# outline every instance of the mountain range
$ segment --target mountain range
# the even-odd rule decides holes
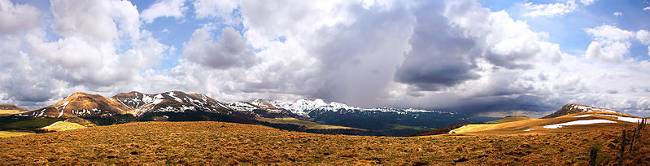
[[[175,91],[153,94],[149,94],[134,91],[126,93],[120,93],[110,97],[80,92],[74,93],[48,106],[30,111],[11,105],[1,105],[3,110],[13,110],[0,117],[0,130],[29,130],[40,129],[55,122],[64,121],[81,124],[86,126],[107,125],[139,121],[218,121],[251,124],[260,124],[283,129],[308,132],[368,135],[394,135],[399,136],[412,135],[428,131],[437,131],[444,132],[464,124],[496,120],[497,118],[480,117],[467,114],[406,108],[363,108],[335,102],[326,102],[320,99],[299,99],[294,102],[260,99],[236,102],[221,102],[203,94]],[[616,114],[621,114],[608,109],[576,104],[567,104],[554,113],[542,118],[553,118],[581,112],[600,112]]]
[[[309,130],[301,124],[316,124],[343,126],[348,128],[337,128],[337,130],[352,130],[356,133],[362,132],[367,135],[407,135],[430,129],[482,120],[467,115],[450,112],[430,111],[426,110],[394,108],[365,108],[350,106],[343,103],[332,102],[328,103],[320,99],[309,100],[301,99],[293,102],[259,99],[247,101],[227,103],[219,101],[202,94],[175,91],[153,94],[149,94],[133,91],[126,93],[120,93],[110,97],[80,92],[74,93],[46,107],[30,111],[21,111],[9,116],[0,118],[0,129],[30,129],[39,125],[19,126],[5,124],[14,124],[20,122],[30,121],[44,124],[62,120],[80,122],[91,125],[106,125],[138,121],[218,121],[267,125],[275,127],[293,130]],[[278,124],[277,118],[299,123],[286,123]],[[333,132],[321,130],[312,132]],[[269,119],[275,119],[271,124]],[[350,131],[335,131],[346,133]]]

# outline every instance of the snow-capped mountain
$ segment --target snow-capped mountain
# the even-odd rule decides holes
[[[290,111],[290,110],[277,106],[272,102],[268,100],[261,99],[257,99],[249,102],[235,102],[228,104],[228,107],[233,110],[239,111],[246,112],[246,111],[255,113],[258,116],[266,118],[289,118],[287,117],[303,119],[305,118],[305,116],[300,115]]]
[[[544,117],[542,118],[552,118],[570,114],[585,112],[594,113],[600,113],[617,114],[626,115],[609,109],[590,106],[572,103],[571,104],[567,104],[562,107],[557,111],[551,114]]]
[[[121,93],[112,97],[132,109],[130,113],[142,120],[216,120],[233,118],[239,120],[252,120],[256,115],[250,112],[243,112],[231,109],[226,103],[220,102],[202,94],[197,94],[193,93],[189,94],[181,91],[171,91],[157,94],[145,94],[138,92]]]
[[[451,112],[430,111],[408,108],[409,109],[393,108],[366,108],[358,107],[336,102],[326,102],[321,99],[300,99],[292,102],[273,100],[258,100],[243,103],[239,102],[230,104],[242,107],[238,109],[265,110],[269,112],[275,112],[286,111],[303,118],[325,124],[340,125],[365,129],[382,129],[392,128],[396,126],[418,126],[427,128],[443,126],[456,123],[464,118]]]
[[[145,94],[138,92],[121,93],[112,97],[132,109],[132,113],[137,116],[141,116],[143,114],[153,112],[175,112],[196,111],[200,111],[224,113],[228,113],[230,110],[222,103],[206,96],[201,94],[189,94],[178,91],[171,91],[157,94]]]
[[[415,112],[436,112],[438,111],[432,111],[417,109],[409,108],[405,109],[384,107],[380,108],[364,108],[352,106],[343,103],[333,102],[326,102],[321,99],[308,100],[310,99],[300,99],[294,102],[276,101],[270,101],[269,104],[271,104],[275,107],[285,109],[302,116],[309,117],[311,112],[316,111],[327,111],[332,112],[347,111],[378,112],[390,112],[402,114],[410,113]],[[438,112],[439,113],[447,113],[445,112]],[[448,113],[453,114],[452,111]]]

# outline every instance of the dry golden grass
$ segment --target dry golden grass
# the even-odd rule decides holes
[[[602,146],[600,161],[606,164],[615,160],[611,157],[616,151],[615,143],[620,131],[619,127],[598,127],[586,129],[568,127],[545,134],[513,135],[474,135],[470,136],[450,135],[415,137],[389,137],[326,135],[297,132],[290,132],[263,126],[216,122],[142,122],[89,128],[81,130],[75,130],[0,139],[0,165],[75,165],[80,163],[94,165],[123,165],[144,164],[159,165],[170,164],[201,165],[264,164],[311,165],[315,164],[334,165],[352,165],[373,164],[396,165],[450,165],[454,164],[469,165],[587,165],[589,148],[594,145]],[[640,144],[647,147],[650,143],[649,139],[644,139]],[[645,130],[643,135],[650,135],[650,130]]]
[[[43,130],[48,131],[55,131],[53,132],[72,130],[86,128],[85,126],[75,123],[63,121],[59,121],[47,126],[42,128]]]
[[[19,136],[30,135],[35,133],[29,132],[12,131],[0,131],[0,138],[12,137]]]
[[[344,126],[331,125],[327,125],[314,122],[310,121],[302,120],[294,118],[258,118],[258,120],[259,120],[271,123],[282,124],[290,124],[299,125],[307,127],[307,129],[350,129],[363,130]]]
[[[535,118],[526,119],[507,122],[491,124],[469,124],[453,130],[449,133],[462,134],[482,135],[489,134],[500,134],[509,133],[514,134],[537,133],[541,133],[554,132],[559,129],[546,129],[542,127],[546,125],[558,124],[573,121],[580,120],[601,119],[615,121],[619,124],[602,124],[588,125],[584,127],[601,126],[607,126],[611,127],[620,126],[620,124],[630,123],[628,122],[620,121],[615,117],[605,115],[617,115],[619,114],[603,113],[579,113],[577,114],[571,114],[554,118],[543,119]],[[587,114],[592,116],[579,117],[581,115],[588,115]],[[578,125],[577,124],[578,128],[582,125]]]
[[[21,110],[4,110],[0,109],[0,116],[5,116],[17,114],[24,112]]]

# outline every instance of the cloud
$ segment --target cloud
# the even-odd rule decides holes
[[[650,32],[649,32],[646,30],[640,30],[636,32],[636,38],[642,43],[648,45],[650,45]]]
[[[414,14],[416,15],[416,23],[414,31],[410,41],[412,48],[405,56],[405,60],[396,73],[396,80],[403,83],[414,84],[419,88],[426,89],[435,90],[441,87],[452,86],[469,79],[473,79],[479,76],[472,70],[476,68],[475,61],[475,57],[481,53],[477,48],[477,42],[463,34],[463,30],[454,27],[443,14],[442,5],[435,3],[429,3],[418,8]]]
[[[575,0],[569,0],[564,3],[560,3],[540,4],[535,4],[530,2],[524,3],[524,7],[527,11],[528,12],[524,15],[527,16],[531,17],[546,16],[554,16],[563,15],[571,12],[577,9],[578,5],[578,4],[575,3]]]
[[[650,57],[650,32],[649,32],[646,30],[640,30],[636,32],[636,39],[640,41],[643,44],[648,46],[648,54]]]
[[[38,20],[40,16],[40,12],[35,7],[27,5],[15,4],[9,0],[0,0],[0,34],[7,34],[19,32],[30,29],[35,28],[38,24]]]
[[[621,12],[614,12],[613,15],[616,16],[623,16],[623,13]]]
[[[234,0],[221,0],[217,1],[213,0],[197,0],[193,1],[193,6],[195,10],[195,13],[198,18],[217,17],[225,18],[229,18],[230,14],[238,7],[238,2]]]
[[[185,4],[185,0],[157,0],[157,1],[146,9],[142,11],[141,16],[142,20],[146,22],[146,23],[150,23],[152,22],[157,18],[164,17],[183,18],[185,12],[188,8]]]
[[[246,42],[239,33],[239,32],[234,29],[229,27],[224,29],[219,39],[215,40],[211,38],[210,28],[206,27],[195,30],[188,42],[184,45],[183,55],[187,60],[213,68],[224,69],[234,67],[246,67],[251,65],[254,63],[255,59],[253,51],[246,45]]]
[[[586,6],[593,4],[596,0],[580,0],[581,3]]]
[[[202,1],[198,0],[179,13],[194,13],[196,17],[187,17],[189,26],[199,28],[186,30],[192,35],[176,49],[160,42],[154,35],[169,35],[156,29],[154,34],[142,25],[165,15],[153,14],[145,18],[130,1],[86,1],[82,2],[52,1],[52,17],[38,17],[35,24],[23,24],[14,19],[2,24],[22,26],[0,34],[0,93],[0,102],[13,102],[28,105],[43,105],[77,90],[91,91],[109,95],[119,92],[134,90],[152,93],[175,89],[204,93],[223,101],[232,101],[262,98],[282,99],[319,98],[367,107],[384,106],[413,107],[467,112],[552,111],[568,101],[612,108],[640,114],[650,110],[649,86],[645,82],[650,79],[650,64],[647,60],[628,58],[632,44],[647,44],[649,36],[646,30],[632,31],[605,24],[583,30],[592,38],[584,54],[563,52],[558,44],[549,41],[549,33],[535,31],[524,21],[515,19],[506,11],[492,11],[474,0],[424,1],[417,2],[384,0],[380,1],[300,1],[284,0],[268,2],[238,1]],[[540,14],[548,7],[539,7],[539,17],[566,14],[595,2],[587,0],[557,2],[566,6],[569,2],[574,6],[551,15]],[[158,65],[165,58],[164,66]]]
[[[635,36],[634,32],[623,30],[611,25],[602,25],[597,27],[585,29],[585,32],[589,34],[595,38],[589,45],[586,51],[586,56],[591,59],[593,59],[611,62],[619,62],[624,60],[626,54],[628,54],[631,46],[630,40]]]
[[[644,11],[650,11],[650,6],[643,8]]]
[[[542,4],[538,4],[530,2],[523,3],[523,7],[526,11],[525,16],[532,17],[544,17],[561,16],[572,12],[578,9],[579,7],[592,5],[596,0],[580,0],[580,3],[577,3],[576,0],[566,0],[565,2],[561,2]]]
[[[402,55],[408,47],[408,39],[412,32],[411,24],[415,21],[404,4],[393,4],[389,6],[384,6],[383,10],[370,10],[359,4],[353,4],[347,8],[349,15],[357,20],[348,24],[337,24],[333,26],[325,26],[315,32],[315,37],[311,39],[314,47],[309,47],[309,54],[316,56],[320,63],[320,69],[313,77],[316,82],[313,93],[308,96],[330,100],[345,101],[363,105],[375,104],[378,99],[386,96],[386,92],[391,85],[395,71],[403,59]]]
[[[3,59],[13,59],[9,61],[3,61],[3,66],[0,71],[11,73],[11,76],[0,76],[0,89],[4,92],[6,97],[0,100],[15,102],[27,105],[35,105],[62,97],[73,91],[82,90],[88,90],[100,92],[106,92],[118,86],[126,84],[139,78],[140,72],[155,65],[169,47],[160,43],[147,31],[141,29],[138,11],[134,5],[127,1],[87,1],[76,3],[53,0],[51,4],[53,31],[48,31],[37,27],[23,34],[12,34],[3,37],[9,40],[3,40],[4,47],[0,50]]]

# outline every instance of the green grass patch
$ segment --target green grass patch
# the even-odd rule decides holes
[[[58,121],[59,121],[59,119],[53,118],[27,118],[11,119],[4,117],[6,118],[1,119],[0,122],[0,130],[33,130],[41,128],[52,124]]]

